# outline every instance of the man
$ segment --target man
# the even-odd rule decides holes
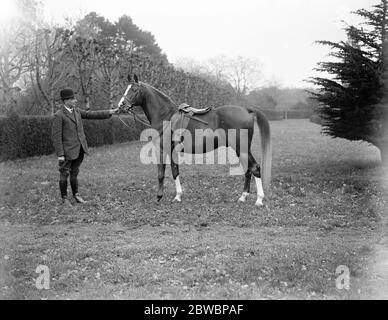
[[[72,89],[63,89],[60,94],[63,104],[59,111],[55,112],[52,128],[52,140],[58,158],[60,175],[59,184],[62,200],[62,204],[67,205],[72,205],[67,196],[67,191],[68,177],[70,177],[70,184],[74,198],[77,203],[85,203],[86,201],[82,198],[78,192],[78,183],[77,178],[80,166],[83,160],[85,152],[88,155],[88,147],[83,127],[82,119],[109,119],[113,114],[118,113],[118,108],[109,110],[95,111],[87,111],[76,108],[77,101]]]

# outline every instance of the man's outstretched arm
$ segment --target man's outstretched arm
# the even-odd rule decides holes
[[[118,107],[114,109],[104,110],[94,111],[90,111],[79,109],[81,116],[84,119],[106,119],[110,118],[113,114],[117,114],[119,111]]]

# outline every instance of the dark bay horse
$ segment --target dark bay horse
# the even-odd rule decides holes
[[[140,106],[143,110],[152,127],[160,137],[167,132],[177,128],[189,133],[193,140],[187,145],[189,139],[185,134],[183,152],[193,154],[205,153],[216,149],[221,146],[232,147],[235,151],[244,168],[245,176],[245,183],[243,193],[239,200],[244,203],[250,192],[250,185],[252,173],[255,179],[257,190],[257,206],[263,206],[264,192],[263,188],[269,185],[271,177],[272,152],[269,122],[261,111],[256,108],[231,105],[220,106],[209,111],[202,110],[201,114],[190,113],[188,117],[182,117],[178,111],[178,106],[166,95],[150,85],[139,81],[135,74],[133,80],[128,76],[129,84],[125,93],[119,103],[120,111],[128,111],[135,106]],[[251,152],[251,146],[254,130],[254,119],[255,117],[260,131],[261,143],[261,165],[258,165]],[[171,167],[176,186],[176,196],[174,201],[181,202],[182,189],[179,176],[179,164],[171,154]],[[157,194],[158,202],[162,198],[163,194],[166,162],[163,161],[161,152],[161,161],[157,163],[158,169],[159,188]],[[174,134],[169,136],[172,153],[176,146],[183,142],[172,138]],[[161,151],[166,146],[161,138],[158,143]],[[207,133],[196,139],[201,129]],[[169,122],[173,126],[166,128],[165,124]]]

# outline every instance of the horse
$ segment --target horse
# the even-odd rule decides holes
[[[134,106],[141,106],[152,128],[159,134],[159,138],[169,130],[171,134],[172,127],[166,128],[165,124],[169,122],[189,133],[189,137],[193,137],[191,147],[186,148],[186,143],[181,151],[191,154],[203,154],[223,146],[233,148],[241,163],[245,163],[245,180],[243,192],[238,201],[245,202],[250,193],[251,177],[254,176],[257,189],[257,195],[256,206],[263,206],[264,191],[269,185],[271,178],[272,151],[270,125],[264,114],[258,108],[233,105],[226,105],[200,110],[189,108],[187,104],[182,104],[184,111],[179,111],[178,106],[172,99],[159,90],[144,82],[140,82],[136,73],[133,78],[128,74],[128,86],[118,105],[120,112],[130,112]],[[178,162],[175,157],[171,155],[171,169],[176,189],[176,195],[173,201],[181,202],[182,192]],[[261,164],[259,165],[252,154],[251,148],[254,131],[254,121],[255,117],[260,132],[261,148]],[[163,198],[166,162],[162,161],[157,163],[159,184],[157,194],[158,202]],[[201,129],[208,131],[205,138],[194,139]],[[182,143],[182,138],[179,142],[170,135],[170,141],[172,148]],[[236,139],[230,139],[228,134],[215,134],[218,132],[236,132]],[[160,151],[163,151],[163,142],[161,138],[159,144]],[[213,133],[210,137],[211,144],[209,141],[209,131]],[[241,145],[247,146],[243,151]],[[248,134],[243,135],[243,131]]]

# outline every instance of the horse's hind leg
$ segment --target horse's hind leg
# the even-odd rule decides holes
[[[261,178],[261,174],[260,167],[253,156],[249,150],[248,157],[248,167],[245,174],[245,179],[244,190],[242,195],[239,199],[238,201],[241,202],[245,202],[247,197],[250,193],[250,186],[252,174],[255,178],[256,185],[257,189],[257,197],[256,206],[263,206],[263,201],[264,195],[262,183]]]
[[[162,199],[163,195],[164,188],[164,184],[165,172],[166,164],[164,163],[156,165],[158,166],[158,176],[159,186],[157,194],[157,198],[158,202]]]
[[[182,189],[180,181],[179,172],[179,167],[172,159],[171,164],[171,168],[173,177],[175,182],[176,188],[176,195],[174,199],[174,201],[181,202]]]
[[[238,201],[241,202],[245,202],[250,192],[250,186],[252,173],[250,169],[249,167],[245,174],[245,180],[243,193],[241,197],[240,197]]]
[[[255,178],[256,185],[257,189],[257,197],[256,206],[263,206],[264,191],[263,190],[261,175],[260,167],[253,156],[249,150],[249,153],[248,166]]]
[[[251,143],[253,135],[253,128],[248,129],[248,134],[247,138],[240,135],[242,132],[238,132],[237,140],[237,144],[234,148],[238,157],[240,161],[240,164],[245,172],[245,179],[244,188],[242,196],[237,200],[240,202],[245,202],[250,193],[250,188],[252,173],[252,169],[253,165],[251,160],[255,161],[250,152]],[[245,151],[244,151],[241,143],[247,143]]]

